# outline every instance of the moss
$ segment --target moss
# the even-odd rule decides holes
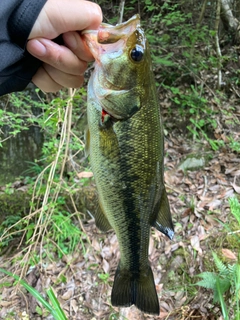
[[[29,195],[23,192],[19,191],[16,191],[12,194],[6,194],[4,193],[0,194],[0,225],[10,216],[19,216],[24,217],[28,212],[30,207],[29,204],[30,199]]]
[[[185,248],[181,247],[175,251],[171,258],[166,265],[166,275],[163,277],[164,281],[164,289],[169,292],[174,291],[172,292],[182,291],[187,292],[187,301],[192,299],[196,293],[196,287],[192,286],[193,282],[193,278],[189,274],[189,265],[191,265],[192,259],[191,255]]]

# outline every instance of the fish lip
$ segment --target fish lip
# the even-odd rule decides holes
[[[98,36],[96,38],[98,43],[101,44],[105,44],[114,43],[118,41],[120,39],[124,37],[129,37],[129,35],[133,32],[130,30],[134,29],[135,30],[139,25],[140,27],[140,18],[139,14],[136,14],[127,21],[116,25],[112,25],[105,23],[100,24],[99,28],[94,30],[89,29],[85,30],[82,31],[81,34],[84,35],[89,38],[90,35],[94,36]]]
[[[98,33],[98,43],[103,44],[115,43],[120,39],[124,38],[128,38],[130,34],[140,26],[140,17],[137,13],[127,21],[116,25],[115,26],[103,23],[99,26]]]
[[[108,24],[102,23],[97,30],[85,30],[81,32],[86,43],[95,59],[95,66],[101,65],[101,56],[105,54],[122,54],[126,49],[126,43],[128,39],[140,26],[140,16],[137,14],[125,22],[114,26]],[[131,117],[133,114],[124,115],[113,112],[108,110],[101,102],[102,98],[107,99],[107,94],[103,96],[98,96],[98,92],[95,92],[95,96],[99,98],[100,105],[102,110],[109,114],[112,119],[116,121],[121,120],[125,120]],[[110,83],[112,88],[117,92],[115,93],[121,94],[121,91],[131,90],[134,88],[124,88],[120,86],[116,86],[116,84]]]
[[[104,23],[101,24],[98,29],[94,30],[87,29],[81,32],[87,45],[96,61],[100,62],[99,55],[106,53],[110,53],[118,51],[124,47],[124,45],[129,37],[140,25],[140,16],[137,14],[125,22],[115,26]]]

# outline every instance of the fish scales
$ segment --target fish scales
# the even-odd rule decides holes
[[[121,258],[115,276],[111,299],[113,305],[120,306],[129,306],[134,304],[141,310],[148,313],[159,314],[159,304],[152,272],[148,258],[149,239],[151,226],[154,226],[170,238],[173,236],[173,228],[168,201],[166,195],[163,178],[163,129],[148,44],[140,25],[139,17],[136,15],[128,21],[115,27],[103,24],[97,33],[89,31],[85,32],[86,41],[95,58],[95,69],[89,81],[88,90],[88,115],[90,160],[99,196],[99,209],[95,217],[97,226],[104,231],[113,228],[116,233],[119,244]],[[99,39],[103,31],[110,39],[105,38],[102,44]]]

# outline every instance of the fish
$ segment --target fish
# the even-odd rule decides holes
[[[93,171],[99,199],[99,204],[95,214],[95,224],[102,231],[114,230],[117,236],[120,252],[120,260],[115,274],[111,297],[112,306],[123,307],[134,305],[143,312],[150,314],[159,314],[160,307],[152,270],[148,257],[149,242],[151,227],[155,227],[169,238],[173,238],[174,230],[169,203],[164,183],[164,135],[159,102],[154,77],[149,45],[144,32],[140,24],[140,18],[138,14],[127,21],[115,26],[103,23],[97,30],[87,30],[83,32],[84,39],[95,60],[94,69],[89,79],[87,93],[88,97],[87,108],[88,130],[86,136],[86,151],[90,156],[90,163]]]

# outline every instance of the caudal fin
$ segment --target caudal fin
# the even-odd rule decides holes
[[[119,265],[116,271],[113,287],[111,297],[111,301],[113,306],[123,307],[127,307],[133,304],[140,310],[146,313],[151,314],[155,314],[159,315],[159,302],[154,282],[153,274],[150,266],[148,266],[144,272],[138,273],[132,273],[128,270],[120,270]]]

